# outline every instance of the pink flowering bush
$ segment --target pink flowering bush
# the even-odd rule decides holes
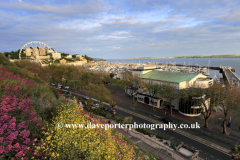
[[[42,118],[38,118],[37,115],[32,106],[32,102],[29,98],[29,94],[31,93],[31,88],[39,86],[33,81],[34,80],[21,78],[19,75],[15,75],[10,71],[4,68],[0,68],[0,157],[4,157],[6,159],[29,159],[33,157],[36,159],[41,159],[46,157],[46,153],[40,152],[42,154],[34,154],[36,149],[35,145],[39,144],[44,145],[38,140],[42,138],[41,132],[43,131],[42,126]]]

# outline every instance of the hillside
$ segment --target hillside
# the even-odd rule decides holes
[[[7,58],[2,54],[0,54],[0,131],[1,135],[0,140],[0,157],[6,159],[88,159],[107,159],[111,160],[118,159],[143,159],[143,154],[148,155],[150,159],[157,159],[152,155],[136,148],[126,137],[119,133],[114,129],[106,129],[99,128],[93,129],[75,128],[60,128],[55,126],[60,122],[63,124],[89,124],[90,121],[93,124],[103,124],[107,122],[101,120],[97,115],[88,113],[83,109],[78,107],[76,100],[71,102],[63,95],[58,93],[55,88],[49,86],[46,81],[51,80],[55,74],[56,70],[51,71],[47,68],[43,68],[37,64],[25,61],[14,63],[9,62]],[[41,73],[44,71],[49,73]]]

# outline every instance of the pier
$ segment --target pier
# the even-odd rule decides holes
[[[224,79],[226,84],[228,84],[232,86],[238,86],[239,88],[240,84],[240,80],[238,76],[230,69],[225,67],[222,67],[223,71],[222,69],[223,80]]]
[[[221,67],[211,66],[205,66],[195,65],[191,65],[177,64],[174,65],[173,63],[157,63],[158,65],[162,65],[177,66],[191,67],[198,68],[203,68],[201,67],[215,70],[219,70],[221,72],[223,69],[223,67],[219,66]],[[235,72],[235,69],[230,67],[224,67],[230,69],[231,71]]]

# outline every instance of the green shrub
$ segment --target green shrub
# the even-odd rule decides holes
[[[152,132],[144,128],[136,128],[138,129],[134,129],[137,131],[144,134],[145,135],[151,136],[152,133],[150,133]]]
[[[55,87],[51,86],[50,89],[56,98],[57,99],[59,99],[59,95],[58,92]]]
[[[48,107],[44,110],[41,112],[40,111],[40,116],[45,120],[49,122],[51,122],[54,116],[57,116],[57,107],[55,106],[51,106],[53,107]]]
[[[112,114],[108,113],[106,115],[107,120],[108,119],[113,119],[113,118]]]
[[[156,138],[163,140],[167,140],[165,138],[159,135],[156,135]]]
[[[114,118],[117,123],[123,124],[123,118],[119,117],[120,116],[115,116]]]
[[[132,117],[125,117],[123,120],[123,124],[131,124],[132,122]]]

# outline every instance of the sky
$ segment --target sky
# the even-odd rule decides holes
[[[130,59],[136,57],[162,57],[183,56],[206,55],[240,54],[240,0],[46,0],[0,0],[0,52],[4,52],[15,51],[21,48],[25,44],[32,41],[39,41],[45,43],[56,51],[74,54],[87,55],[94,58],[115,59]]]

